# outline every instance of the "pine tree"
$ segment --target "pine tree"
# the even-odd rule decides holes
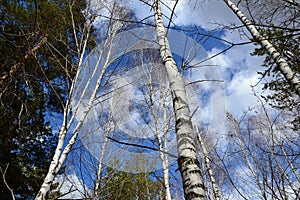
[[[48,118],[51,112],[62,113],[62,104],[65,100],[69,80],[76,71],[75,65],[77,58],[71,20],[69,13],[69,6],[73,1],[14,1],[0,0],[0,50],[1,56],[0,61],[1,65],[0,72],[0,145],[0,166],[2,170],[0,181],[0,199],[7,199],[12,198],[9,188],[13,190],[15,196],[27,199],[33,197],[39,188],[48,167],[53,149],[56,143],[56,137],[53,133]],[[74,6],[73,13],[78,23],[78,33],[85,20],[81,12],[85,1],[81,1]],[[5,179],[7,184],[4,183],[3,175]]]

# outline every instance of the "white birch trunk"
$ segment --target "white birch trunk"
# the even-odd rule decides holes
[[[89,25],[87,36],[84,43],[81,56],[79,62],[79,68],[76,76],[72,83],[71,88],[69,95],[69,98],[66,104],[66,108],[64,111],[64,120],[62,126],[60,130],[58,143],[47,174],[41,187],[35,199],[38,200],[45,200],[46,196],[50,189],[50,187],[54,180],[61,167],[75,142],[79,132],[89,112],[93,105],[94,100],[98,91],[101,81],[105,71],[109,64],[111,57],[112,52],[110,47],[107,53],[102,52],[99,57],[97,62],[94,66],[99,66],[101,59],[105,59],[101,72],[98,76],[94,89],[86,106],[84,111],[80,116],[80,118],[71,134],[72,135],[69,141],[66,143],[65,139],[67,132],[71,126],[79,107],[79,103],[83,103],[84,96],[88,87],[91,82],[97,71],[97,67],[94,67],[94,70],[91,76],[87,82],[84,90],[83,90],[77,105],[73,114],[70,120],[68,121],[70,110],[70,104],[72,95],[74,91],[76,81],[79,74],[81,65],[83,61],[83,57],[86,47],[89,36],[91,25]],[[112,30],[110,35],[111,39],[106,41],[105,46],[112,47],[112,44],[117,33],[117,29],[112,25]],[[66,145],[63,149],[64,143]],[[118,27],[118,25],[115,26]]]
[[[70,111],[70,109],[71,97],[75,86],[76,78],[72,82],[71,88],[69,93],[69,97],[66,103],[66,105],[64,109],[62,126],[59,133],[58,143],[56,147],[55,152],[49,167],[48,172],[37,195],[35,199],[38,200],[43,200],[45,199],[48,192],[53,181],[59,170],[62,163],[59,163],[60,158],[63,148],[64,142],[65,144],[65,139],[67,132],[69,128],[68,122],[68,118]],[[84,56],[82,56],[79,61],[80,66],[81,65],[83,57]],[[87,44],[87,40],[86,40],[84,45],[84,49],[83,50],[85,49]],[[76,77],[79,75],[77,73]]]
[[[164,147],[161,149],[160,149],[161,152],[160,153],[163,158],[164,158],[163,163],[164,182],[166,193],[166,200],[171,200],[170,186],[169,179],[169,164],[168,155],[167,155],[164,153],[163,152],[166,152],[168,151],[167,146],[167,119],[166,108],[165,103],[163,103],[164,121]],[[160,147],[161,148],[161,144]],[[162,153],[162,149],[163,151]]]
[[[196,157],[196,150],[194,142],[193,131],[190,113],[189,106],[187,102],[187,97],[185,88],[183,80],[181,75],[179,72],[170,50],[169,44],[164,26],[162,15],[159,4],[159,0],[154,0],[153,3],[154,14],[156,25],[158,41],[160,46],[160,52],[162,59],[163,63],[165,66],[169,81],[173,100],[173,104],[175,116],[178,156],[178,163],[182,178],[184,190],[185,199],[190,200],[201,200],[206,199],[206,195],[203,183],[200,169],[200,165]]]
[[[166,112],[165,103],[163,109],[164,115],[164,131],[163,135],[164,139],[164,144],[162,141],[158,127],[157,122],[155,123],[156,129],[156,135],[158,142],[160,153],[160,158],[162,162],[163,173],[164,181],[164,186],[166,194],[165,195],[165,199],[167,200],[171,200],[170,185],[169,180],[168,155],[167,155],[164,153],[168,151],[167,146],[167,133],[166,116]],[[154,117],[154,112],[152,107],[152,114]]]
[[[155,120],[155,131],[156,137],[158,141],[158,146],[160,153],[160,158],[162,162],[163,175],[164,179],[165,198],[165,200],[171,200],[170,186],[169,179],[169,164],[168,157],[169,156],[164,153],[168,151],[167,146],[168,145],[167,138],[167,132],[168,134],[167,125],[167,117],[165,101],[165,93],[166,91],[160,87],[159,86],[159,90],[161,95],[160,101],[162,102],[163,116],[163,136],[160,135],[160,131],[158,126],[160,119],[156,116],[155,111],[153,106],[151,106],[151,114]],[[154,79],[152,76],[152,71],[151,69],[149,75],[150,95],[150,100],[155,99],[152,97],[154,94],[154,88],[153,90]],[[163,143],[161,137],[163,137]],[[155,102],[150,102],[153,103]]]
[[[261,35],[257,29],[253,24],[234,3],[230,0],[223,0],[228,6],[236,15],[240,20],[247,28],[250,33],[255,40],[257,42],[262,46],[273,59],[279,67],[280,71],[283,75],[289,84],[294,90],[296,94],[300,96],[300,81],[299,77],[297,77],[296,73],[292,70],[287,62],[281,55],[275,47],[265,38]]]
[[[100,156],[99,161],[97,172],[97,177],[95,182],[94,191],[94,195],[93,200],[98,200],[100,195],[100,188],[101,178],[103,166],[103,162],[105,154],[107,149],[108,138],[110,131],[111,133],[111,128],[108,128],[105,133],[105,138],[101,148],[101,152]],[[108,127],[110,127],[112,122],[112,118],[110,116],[108,122]]]
[[[196,132],[198,141],[199,141],[200,146],[202,149],[205,161],[205,166],[209,176],[212,186],[213,193],[215,200],[220,200],[220,197],[218,189],[216,182],[215,176],[212,170],[208,154],[206,148],[199,132],[199,131],[198,127],[195,127]]]
[[[105,151],[106,151],[106,147],[108,139],[106,136],[102,147],[102,148],[100,157],[99,162],[97,173],[97,178],[95,182],[94,193],[94,195],[93,200],[95,200],[99,199],[100,192],[99,194],[99,192],[101,180],[101,176],[103,165],[102,167]]]

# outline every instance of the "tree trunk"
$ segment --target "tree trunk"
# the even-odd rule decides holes
[[[160,53],[167,72],[169,82],[173,100],[173,105],[175,116],[176,134],[177,138],[178,160],[179,169],[181,173],[183,183],[185,199],[190,200],[201,200],[206,199],[206,196],[200,169],[200,165],[196,157],[196,151],[190,112],[185,88],[183,80],[181,75],[178,71],[177,66],[172,56],[165,30],[162,15],[159,4],[159,0],[153,0],[153,6],[158,40],[160,47]]]
[[[83,44],[82,54],[79,61],[78,67],[77,74],[74,80],[73,80],[65,110],[64,111],[64,120],[62,126],[60,130],[58,143],[47,174],[45,179],[35,200],[45,200],[46,196],[55,177],[59,171],[62,165],[65,161],[71,149],[75,142],[81,128],[89,112],[92,107],[103,77],[106,69],[109,65],[112,53],[112,44],[117,33],[118,27],[111,24],[112,28],[110,34],[111,38],[105,41],[104,46],[108,46],[108,50],[106,49],[107,52],[101,52],[95,66],[99,66],[99,65],[103,58],[104,62],[100,74],[96,74],[97,72],[97,67],[92,66],[90,67],[94,69],[91,75],[87,81],[78,101],[77,105],[74,106],[74,111],[70,119],[69,115],[70,111],[70,105],[72,97],[75,87],[76,81],[82,66],[83,56],[84,55],[91,28],[91,23],[89,27],[88,25],[87,36]],[[67,141],[65,141],[66,135],[79,111],[79,105],[82,104],[86,94],[87,94],[87,88],[91,84],[93,77],[97,77],[96,83],[89,100],[88,100],[87,104],[81,114],[79,114],[80,117],[74,129],[71,134],[71,138]],[[66,144],[66,146],[63,145]]]
[[[291,87],[292,87],[296,94],[300,96],[300,80],[290,67],[286,60],[284,59],[274,46],[265,38],[261,35],[257,29],[238,7],[231,1],[229,0],[224,0],[224,1],[228,6],[236,15],[240,20],[247,28],[256,42],[258,42],[273,59],[279,67],[280,71],[283,75]]]
[[[198,127],[195,127],[195,129],[197,136],[198,141],[202,149],[203,154],[205,161],[205,166],[209,176],[212,186],[213,193],[215,200],[220,200],[220,197],[216,181],[215,176],[212,170],[209,158],[208,153],[205,146],[200,134]]]
[[[94,195],[93,200],[95,200],[99,199],[100,193],[99,193],[101,181],[102,170],[103,166],[102,167],[103,161],[103,160],[105,152],[108,139],[106,136],[102,147],[102,148],[100,157],[98,167],[97,174],[97,178],[95,182],[94,191]]]
[[[58,143],[56,147],[55,152],[48,170],[48,172],[36,197],[35,200],[43,200],[47,197],[46,196],[50,189],[51,184],[53,183],[54,179],[61,167],[66,157],[74,144],[78,134],[78,132],[89,110],[89,107],[85,115],[83,114],[77,126],[72,134],[71,138],[68,142],[67,146],[63,149],[67,132],[68,131],[71,124],[72,123],[68,123],[68,119],[70,111],[71,98],[75,85],[76,81],[76,77],[72,83],[71,89],[70,90],[69,97],[64,110],[64,116],[62,126],[60,130],[59,136]],[[87,39],[84,44],[84,50],[85,48],[87,43]],[[83,57],[82,57],[79,62],[80,66],[81,65],[81,61]]]

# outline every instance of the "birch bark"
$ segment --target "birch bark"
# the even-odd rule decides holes
[[[161,155],[163,169],[164,177],[164,184],[166,192],[166,200],[171,200],[170,186],[169,177],[169,166],[168,155],[165,155],[164,153],[160,152],[160,157]],[[164,144],[162,148],[162,144],[161,139],[159,141],[159,149],[162,151],[166,152],[168,151],[167,146],[167,125],[166,108],[165,103],[163,103],[164,121],[164,130],[163,134],[164,140]],[[161,138],[159,136],[157,137]]]
[[[167,136],[168,132],[167,127],[167,110],[165,102],[166,101],[165,94],[166,91],[160,87],[159,88],[159,89],[161,97],[160,101],[162,102],[163,120],[163,134],[162,136],[160,135],[159,124],[160,119],[156,116],[155,111],[153,106],[151,106],[151,114],[155,120],[155,133],[158,143],[158,147],[160,151],[160,158],[162,162],[163,174],[164,180],[165,196],[165,200],[171,200],[170,186],[169,179],[169,162],[168,157],[169,156],[164,153],[168,151],[167,144],[168,146]],[[155,79],[151,76],[152,71],[152,69],[149,74],[150,96],[150,100],[154,99],[154,97],[151,97],[155,95],[154,88],[152,87],[155,82],[154,81]],[[163,136],[163,142],[162,140],[161,136],[162,138]],[[153,103],[155,102],[150,102]]]
[[[159,4],[159,0],[154,0],[153,2],[154,16],[155,18],[158,42],[160,46],[160,52],[162,60],[167,72],[169,82],[173,100],[173,106],[175,115],[176,135],[177,139],[178,159],[178,163],[182,178],[184,190],[185,199],[190,200],[201,200],[206,199],[205,189],[203,183],[200,169],[200,165],[196,157],[196,151],[193,134],[193,131],[190,113],[186,92],[183,80],[181,75],[178,71],[177,66],[172,56],[165,30],[162,15]]]
[[[97,178],[95,182],[94,191],[94,195],[93,200],[98,200],[100,195],[99,191],[100,189],[101,178],[103,166],[104,155],[105,155],[108,139],[107,137],[109,132],[107,132],[106,135],[103,145],[102,145],[100,157],[97,171]]]
[[[213,193],[215,200],[220,200],[219,190],[218,189],[216,181],[215,176],[212,170],[208,153],[205,146],[199,131],[198,127],[196,125],[195,129],[197,136],[198,141],[202,149],[203,155],[204,156],[206,169],[210,178],[210,179],[212,186]]]
[[[49,167],[48,172],[40,189],[35,199],[38,200],[43,200],[45,199],[48,192],[53,181],[65,159],[61,159],[61,155],[63,150],[63,146],[65,142],[65,138],[70,125],[68,123],[68,117],[70,112],[70,108],[71,98],[75,85],[77,75],[73,81],[72,84],[69,94],[69,97],[66,103],[66,105],[64,109],[64,115],[62,125],[60,130],[59,135],[58,143],[56,147],[55,152]],[[70,149],[75,141],[74,142],[70,141],[68,144],[69,147],[67,151],[64,151],[66,156],[68,154]],[[74,132],[73,136],[74,140],[75,140],[77,136],[77,132]],[[83,53],[85,49],[87,44],[87,39],[84,44]],[[82,62],[83,56],[82,56],[79,61],[80,66]]]
[[[104,50],[99,53],[100,54],[95,66],[91,66],[92,71],[91,75],[85,84],[85,87],[82,92],[79,99],[77,104],[74,109],[72,116],[70,118],[70,109],[72,97],[83,60],[83,55],[84,55],[92,24],[88,25],[87,35],[84,42],[82,51],[78,66],[77,74],[72,83],[71,88],[69,93],[69,97],[64,110],[64,116],[62,126],[60,130],[58,143],[47,174],[41,187],[35,199],[38,200],[44,200],[46,197],[51,185],[53,182],[62,165],[65,161],[74,144],[75,143],[80,130],[89,112],[93,106],[93,103],[97,94],[101,81],[106,70],[111,60],[111,56],[113,52],[112,48],[115,37],[117,35],[117,31],[121,26],[117,23],[114,24],[112,21],[110,32],[110,39],[105,41]],[[92,80],[95,78],[98,72],[98,68],[96,67],[103,63],[103,65],[100,73],[96,79],[95,86],[91,92],[92,93],[82,113],[79,114],[80,117],[74,129],[72,130],[71,137],[67,142],[66,139],[66,135],[74,121],[75,117],[79,111],[80,104],[84,104],[85,95],[86,95],[89,85],[92,84]]]
[[[236,15],[240,20],[246,27],[251,34],[255,41],[259,43],[267,52],[273,59],[279,67],[280,71],[289,84],[294,90],[296,94],[300,96],[300,81],[299,77],[297,77],[296,73],[292,70],[287,62],[281,55],[275,47],[265,38],[261,35],[255,26],[235,4],[230,0],[223,0],[227,5]]]

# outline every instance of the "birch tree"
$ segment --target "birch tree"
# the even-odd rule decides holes
[[[285,78],[289,84],[293,89],[297,95],[300,95],[300,81],[295,71],[292,70],[288,63],[283,57],[269,40],[268,40],[260,34],[256,27],[245,15],[232,1],[228,0],[224,0],[224,1],[227,5],[236,15],[245,26],[251,34],[255,42],[259,43],[272,58],[276,63],[278,66],[280,71]]]
[[[93,14],[91,7],[87,7],[86,12],[87,21],[82,32],[84,34],[79,37],[74,33],[76,40],[77,47],[79,48],[78,68],[76,76],[73,80],[66,104],[64,108],[63,121],[59,133],[59,140],[47,174],[38,194],[37,193],[36,199],[45,199],[47,194],[54,179],[61,167],[75,142],[79,132],[87,116],[93,105],[94,100],[99,90],[102,79],[107,67],[113,58],[112,46],[114,42],[114,39],[118,31],[122,27],[122,23],[112,20],[108,21],[108,29],[107,33],[109,38],[105,42],[101,48],[95,49],[97,52],[98,58],[91,63],[95,66],[91,66],[93,70],[91,76],[81,80],[81,84],[85,84],[82,91],[75,90],[78,85],[78,80],[80,72],[87,69],[82,69],[84,57],[88,39],[90,35],[94,20],[96,16]],[[115,15],[120,15],[121,11],[116,4],[113,4],[114,8],[110,14],[110,18],[113,19]],[[75,127],[71,128],[75,121],[75,117],[77,117]],[[76,21],[73,21],[73,27],[76,27]],[[74,105],[74,99],[78,100]],[[88,93],[89,98],[85,99]],[[94,87],[90,87],[92,83]],[[102,67],[96,67],[100,65]],[[66,137],[68,133],[68,137]]]
[[[229,145],[233,145],[228,150],[228,154],[222,157],[225,169],[224,172],[228,170],[227,177],[232,180],[232,185],[237,194],[234,198],[240,197],[246,199],[295,199],[299,198],[299,188],[296,187],[299,183],[299,174],[296,172],[298,168],[296,163],[300,162],[295,155],[299,153],[294,147],[299,146],[299,141],[292,131],[284,125],[284,113],[280,113],[276,115],[269,111],[263,105],[255,112],[250,112],[245,114],[240,120],[235,118],[232,114],[228,114],[228,127],[230,127],[228,136],[230,139]],[[232,161],[236,165],[230,165]],[[225,160],[229,157],[230,162]]]
[[[79,1],[72,7],[73,15],[77,20],[76,30],[73,29],[69,12],[71,1],[13,1],[1,0],[0,17],[1,28],[0,35],[1,68],[0,73],[0,128],[1,132],[0,137],[1,150],[0,157],[0,167],[5,173],[5,180],[0,177],[0,199],[20,198],[27,199],[34,198],[47,171],[57,138],[55,132],[55,122],[51,120],[52,115],[61,115],[68,88],[69,78],[74,77],[75,63],[77,56],[74,38],[70,36],[74,31],[78,33],[78,29],[85,23],[81,10],[84,5],[84,1]],[[88,48],[92,47],[92,42],[88,41]],[[11,196],[10,188],[15,196]],[[9,187],[5,187],[5,181]]]
[[[240,8],[244,10],[246,15],[250,18],[252,23],[256,26],[261,35],[267,39],[277,50],[287,62],[292,70],[294,71],[295,75],[299,77],[300,72],[299,65],[300,65],[299,52],[300,47],[299,42],[300,37],[299,26],[300,10],[295,1],[269,1],[263,0],[258,2],[249,0],[251,1],[240,1]],[[299,110],[300,98],[296,95],[294,90],[282,75],[276,63],[270,54],[269,56],[263,47],[255,43],[257,46],[252,54],[256,56],[265,56],[265,58],[262,66],[265,70],[261,72],[262,78],[264,79],[263,88],[268,94],[264,95],[265,100],[275,108],[280,109],[285,112],[290,112],[290,120],[293,125],[295,130],[299,130],[300,119],[299,117]]]
[[[68,124],[68,120],[70,111],[70,103],[72,94],[74,89],[74,85],[76,78],[73,81],[67,102],[63,112],[63,121],[59,134],[58,144],[57,144],[55,152],[47,174],[42,185],[38,194],[35,199],[45,199],[47,194],[54,179],[56,175],[60,169],[65,159],[76,139],[78,132],[79,127],[75,131],[72,138],[68,143],[67,141],[67,146],[63,149],[65,142],[66,135],[68,131],[70,128],[71,124]],[[81,55],[78,65],[80,66],[83,58],[84,51],[86,47],[87,40],[85,39],[83,43],[83,47]],[[89,35],[91,28],[91,27],[92,26],[88,26],[88,30],[87,31]]]
[[[168,88],[166,85],[166,76],[164,69],[160,68],[161,63],[156,50],[148,49],[146,50],[142,50],[137,54],[141,54],[141,58],[137,57],[138,63],[142,66],[135,66],[134,74],[139,73],[141,77],[137,84],[137,93],[134,98],[135,99],[134,106],[139,116],[137,120],[142,121],[137,123],[145,126],[148,128],[142,128],[141,138],[146,136],[153,143],[152,147],[157,149],[158,153],[153,155],[155,158],[156,154],[160,159],[163,172],[163,178],[165,193],[165,199],[170,200],[171,198],[169,176],[169,155],[171,155],[168,145],[170,138],[171,131],[172,131],[173,113],[170,109],[170,94]],[[149,155],[150,159],[154,160],[156,159]]]
[[[171,200],[170,184],[169,171],[169,155],[173,152],[169,152],[170,148],[169,140],[171,134],[172,128],[173,117],[173,113],[170,109],[170,95],[168,87],[166,85],[166,74],[164,68],[161,68],[161,60],[157,57],[155,57],[155,51],[148,50],[151,56],[151,63],[146,64],[141,61],[143,70],[142,68],[141,70],[146,80],[142,80],[148,83],[144,86],[142,94],[140,95],[141,101],[140,105],[145,108],[140,108],[141,112],[148,110],[149,114],[154,121],[149,123],[149,128],[150,132],[154,135],[157,141],[153,142],[157,148],[159,152],[159,156],[162,164],[163,175],[163,179],[165,192],[165,200]],[[147,119],[147,113],[140,113],[144,121],[148,123],[150,119]],[[142,57],[149,57],[149,56],[146,50],[144,53],[142,51]]]
[[[194,128],[196,133],[197,139],[199,144],[202,149],[200,150],[203,155],[204,158],[205,168],[208,174],[212,187],[213,196],[215,200],[220,200],[220,196],[219,191],[216,180],[215,175],[212,168],[210,159],[209,155],[207,151],[207,149],[199,131],[199,129],[200,128],[196,127]]]
[[[196,156],[196,149],[193,134],[193,130],[190,113],[189,106],[187,102],[187,97],[184,84],[181,75],[178,71],[177,66],[172,56],[165,30],[164,25],[163,18],[158,0],[153,0],[153,7],[156,26],[158,42],[160,46],[160,52],[162,61],[165,66],[168,78],[170,85],[171,92],[173,100],[173,104],[175,116],[176,131],[178,154],[178,164],[182,177],[184,189],[185,198],[189,200],[192,199],[194,200],[199,199],[206,199],[205,189],[202,180],[200,166]]]

